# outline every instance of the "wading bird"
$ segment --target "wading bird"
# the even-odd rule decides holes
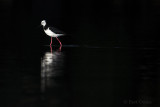
[[[61,34],[63,33],[55,28],[51,27],[50,27],[46,25],[46,21],[44,19],[43,21],[42,19],[41,24],[43,27],[44,31],[47,35],[51,37],[50,47],[52,44],[52,37],[55,37],[58,41],[60,44],[61,47],[62,45],[62,44],[58,38],[58,37],[63,35],[65,34]]]

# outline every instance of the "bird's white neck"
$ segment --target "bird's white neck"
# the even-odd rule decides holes
[[[47,25],[45,24],[46,25],[41,25],[44,27]]]

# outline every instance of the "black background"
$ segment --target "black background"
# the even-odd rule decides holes
[[[138,47],[147,47],[154,46],[158,42],[157,37],[159,19],[158,2],[156,1],[138,1],[140,0],[130,1],[125,0],[117,1],[108,0],[106,1],[90,1],[92,0],[82,1],[53,1],[48,0],[46,1],[33,1],[33,10],[34,22],[38,24],[42,19],[46,19],[50,24],[55,26],[62,30],[68,34],[72,34],[72,38],[64,39],[69,41],[69,43],[89,44],[94,45],[103,45],[107,46],[111,45],[134,46],[138,45]]]
[[[18,70],[19,67],[30,68],[32,69],[31,75],[39,75],[40,67],[40,56],[41,46],[45,45],[50,43],[50,38],[45,35],[43,31],[41,26],[39,27],[41,20],[46,20],[48,24],[57,28],[65,32],[66,36],[58,38],[62,41],[63,45],[78,45],[82,46],[87,45],[91,46],[112,47],[120,47],[135,48],[128,54],[132,55],[137,54],[133,57],[131,57],[132,62],[136,68],[139,64],[143,64],[148,67],[151,64],[146,62],[152,62],[153,66],[150,68],[156,75],[157,79],[153,86],[156,86],[156,89],[151,90],[152,88],[147,89],[156,95],[159,95],[159,84],[158,86],[159,78],[159,55],[158,48],[160,40],[159,39],[159,29],[160,9],[159,11],[160,2],[157,0],[101,0],[97,1],[89,0],[34,0],[12,0],[4,1],[6,0],[1,0],[0,3],[1,19],[0,23],[1,28],[0,37],[0,55],[4,58],[1,58],[1,62],[5,62],[6,59],[12,56],[20,58],[22,60],[18,61],[16,60],[14,64],[10,64],[1,63],[2,68],[4,67],[9,68],[14,71]],[[151,56],[150,58],[143,58],[139,60],[139,58],[147,54]],[[152,49],[145,51],[140,51],[140,48],[147,49]],[[68,59],[74,60],[71,55],[68,55]],[[2,71],[2,76],[7,74]],[[77,65],[72,68],[76,69]],[[86,55],[84,59],[90,55]],[[81,71],[77,71],[82,75]],[[138,83],[138,79],[134,84]],[[54,39],[53,42],[57,43]],[[99,61],[98,59],[95,61]],[[2,86],[6,88],[8,87]]]
[[[62,41],[67,43],[65,44],[74,43],[84,44],[101,45],[110,45],[108,44],[118,45],[122,44],[126,46],[136,45],[141,46],[151,46],[155,45],[158,41],[158,36],[159,14],[159,2],[156,0],[130,0],[132,1],[123,0],[117,1],[119,0],[111,1],[113,0],[101,1],[92,1],[88,0],[76,1],[68,0],[70,1],[60,0],[44,0],[46,1],[40,0],[36,0],[30,1],[24,0],[22,1],[18,0],[4,1],[2,0],[1,7],[1,28],[4,35],[1,36],[3,44],[7,42],[13,44],[17,45],[22,44],[26,46],[29,44],[35,45],[35,44],[39,43],[40,35],[28,36],[34,33],[40,32],[42,29],[38,26],[43,19],[47,20],[48,24],[58,28],[68,34],[68,38],[67,37]],[[18,36],[12,36],[16,34]],[[72,37],[69,37],[71,35],[72,33]]]

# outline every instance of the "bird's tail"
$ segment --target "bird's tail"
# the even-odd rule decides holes
[[[66,34],[58,34],[58,36],[64,36]]]

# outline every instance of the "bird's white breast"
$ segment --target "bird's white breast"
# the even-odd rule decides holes
[[[48,28],[49,29],[43,31],[47,34],[47,35],[52,37],[56,37],[56,34],[53,32]]]

